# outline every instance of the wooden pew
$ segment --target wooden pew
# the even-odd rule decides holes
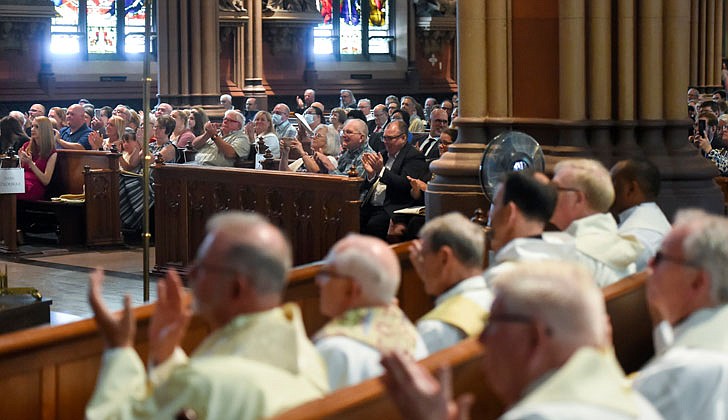
[[[640,369],[654,354],[652,335],[653,325],[647,305],[645,283],[648,276],[646,271],[634,274],[602,289],[605,297],[607,313],[610,317],[613,329],[613,341],[617,357],[625,372],[630,373]]]
[[[64,194],[81,194],[85,191],[85,203],[56,202],[48,200],[33,202],[18,202],[18,212],[25,221],[45,217],[58,226],[59,243],[63,245],[83,243],[88,246],[122,244],[119,210],[119,180],[118,153],[80,150],[59,150],[56,166],[52,179],[47,188],[46,197],[50,199]]]
[[[0,214],[3,214],[0,218],[0,249],[5,252],[14,253],[18,251],[17,234],[17,202],[15,194],[0,194]]]
[[[160,272],[169,267],[181,269],[191,262],[205,234],[205,223],[212,216],[221,211],[236,209],[259,212],[284,230],[293,244],[296,266],[321,259],[333,243],[349,232],[359,231],[359,189],[362,179],[327,175],[255,170],[249,169],[205,167],[193,165],[157,165],[154,169],[155,207],[155,271]]]
[[[615,352],[624,370],[628,373],[638,369],[653,354],[651,338],[651,323],[645,299],[645,280],[647,276],[645,272],[641,272],[620,281],[603,289],[607,310],[613,323]],[[375,378],[357,385],[339,390],[327,396],[292,409],[274,418],[278,420],[308,419],[312,418],[327,419],[368,420],[372,418],[389,419],[401,419],[379,378]],[[484,380],[480,367],[484,351],[474,338],[462,342],[455,346],[436,353],[420,362],[431,372],[443,365],[450,365],[453,369],[453,395],[458,396],[468,391],[476,396],[476,402],[472,409],[471,418],[486,419],[496,419],[502,412],[503,408],[490,387]]]
[[[103,350],[103,344],[93,318],[53,327],[43,327],[25,330],[0,336],[0,394],[4,399],[0,406],[0,419],[79,419],[84,417],[84,410],[94,388]],[[138,326],[135,347],[145,361],[148,349],[147,332],[154,304],[134,308]],[[195,348],[210,331],[200,319],[194,318],[183,342],[183,347],[189,351]]]

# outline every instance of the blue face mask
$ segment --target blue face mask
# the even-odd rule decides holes
[[[315,115],[311,114],[305,114],[304,118],[309,125],[313,124]]]
[[[272,114],[272,116],[271,116],[273,124],[277,126],[281,124],[282,123],[282,119],[281,115],[277,114]]]

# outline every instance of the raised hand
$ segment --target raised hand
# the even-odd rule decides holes
[[[95,131],[91,131],[88,136],[88,140],[93,150],[97,150],[101,148],[103,144],[103,141],[99,133]]]
[[[186,331],[192,313],[178,273],[174,270],[170,270],[163,279],[158,282],[157,289],[158,299],[153,317],[150,322],[149,331],[149,338],[150,348],[149,355],[150,361],[154,366],[163,362],[173,353],[175,347],[179,346]]]
[[[125,295],[124,300],[124,308],[121,312],[112,314],[108,309],[103,299],[102,294],[104,275],[101,268],[97,268],[89,275],[89,302],[94,312],[96,322],[107,347],[113,348],[120,347],[132,347],[136,331],[136,321],[131,306],[131,299],[129,295]]]

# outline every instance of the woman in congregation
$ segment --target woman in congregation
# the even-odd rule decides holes
[[[108,137],[102,140],[100,134],[96,131],[90,132],[88,138],[93,150],[111,150],[115,146],[116,150],[120,151],[122,147],[122,137],[125,131],[126,122],[121,116],[113,116],[106,121],[105,130]]]
[[[200,136],[204,134],[204,125],[210,120],[204,110],[197,108],[193,108],[189,110],[188,126],[193,133],[195,137]]]
[[[130,129],[126,129],[122,137],[121,145],[122,155],[119,161],[120,169],[129,172],[138,173],[141,167],[141,158],[142,152],[140,143],[137,140],[135,132]]]
[[[39,116],[32,122],[31,129],[31,136],[30,140],[22,146],[18,152],[21,164],[24,169],[25,183],[25,193],[17,194],[17,200],[37,201],[45,198],[46,187],[50,182],[55,168],[57,156],[55,148],[55,139],[58,135],[58,131],[54,131],[51,120],[47,117]]]
[[[17,153],[20,148],[30,140],[24,131],[19,121],[13,117],[7,116],[0,119],[0,154],[8,152],[12,154]]]
[[[331,125],[335,128],[337,132],[340,136],[343,129],[343,126],[347,119],[347,115],[346,111],[342,108],[336,107],[331,110],[330,116],[329,120]]]
[[[329,173],[329,169],[335,169],[338,163],[336,157],[340,148],[338,131],[332,126],[322,124],[315,128],[311,146],[314,155],[310,155],[304,151],[303,147],[299,140],[293,139],[290,145],[286,145],[282,139],[280,144],[281,156],[279,169],[285,171],[290,171],[316,173]],[[288,157],[291,149],[297,150],[302,157],[288,165]]]
[[[175,146],[179,149],[184,149],[197,137],[189,127],[189,114],[184,110],[175,110],[170,114],[175,122],[175,128],[173,132],[170,136],[170,139]]]
[[[59,107],[51,107],[48,113],[48,117],[53,121],[55,121],[55,128],[58,130],[66,126],[66,112],[63,108]]]
[[[177,150],[175,146],[170,140],[170,136],[174,131],[176,124],[175,120],[170,115],[161,115],[156,120],[153,126],[152,135],[156,140],[149,145],[150,153],[154,156],[160,155],[165,163],[175,163],[177,156]]]
[[[257,151],[255,159],[255,169],[262,169],[261,161],[265,159],[264,155],[265,151],[260,145],[258,141],[262,140],[265,145],[270,151],[274,159],[280,159],[280,150],[279,141],[274,129],[272,122],[272,118],[270,113],[266,111],[258,111],[252,122],[246,124],[245,129],[247,136]]]

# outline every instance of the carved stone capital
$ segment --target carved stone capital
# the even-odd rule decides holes
[[[456,32],[456,19],[452,16],[442,16],[438,17],[421,17],[417,18],[416,23],[417,38],[422,48],[421,50],[424,56],[428,57],[439,52],[444,44],[451,42],[455,38]]]
[[[305,40],[308,35],[308,30],[321,22],[321,16],[317,13],[304,12],[270,11],[263,18],[263,40],[270,46],[270,50],[273,55],[288,54],[298,52],[305,43],[301,43],[300,40]]]
[[[245,5],[245,0],[219,0],[219,11],[240,12],[246,12]]]

